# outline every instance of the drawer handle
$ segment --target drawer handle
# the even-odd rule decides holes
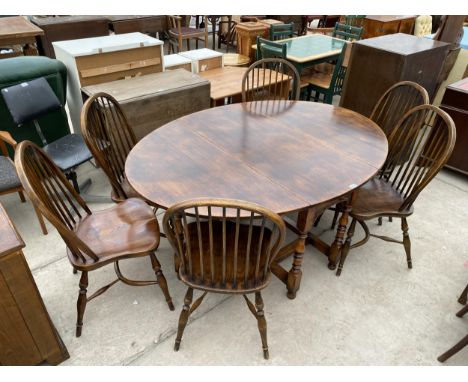
[[[117,64],[100,67],[80,70],[80,74],[82,78],[86,78],[98,76],[107,74],[116,73],[128,70],[141,68],[158,65],[162,62],[159,57],[150,59],[135,61],[119,64]]]

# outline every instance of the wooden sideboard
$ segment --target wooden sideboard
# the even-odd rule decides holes
[[[363,35],[363,39],[397,33],[404,33],[411,34],[413,33],[416,16],[413,15],[409,16],[399,16],[386,15],[382,16],[366,16],[363,23],[364,29]]]
[[[406,34],[398,33],[354,42],[343,89],[340,105],[364,115],[369,116],[375,104],[382,94],[395,83],[406,80],[416,82],[426,89],[432,99],[438,83],[439,75],[443,67],[450,44]]]
[[[447,87],[441,103],[440,107],[450,115],[454,121],[456,126],[457,136],[455,146],[451,156],[446,165],[448,167],[468,175],[468,157],[467,153],[468,145],[468,78],[465,78],[448,86]]]
[[[54,365],[58,364],[69,358],[68,352],[50,318],[21,249],[26,246],[0,203],[0,339],[0,365],[35,365],[45,362]]]

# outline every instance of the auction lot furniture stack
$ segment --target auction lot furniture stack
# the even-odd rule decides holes
[[[55,51],[56,57],[66,65],[68,70],[68,90],[67,97],[71,120],[73,125],[74,132],[80,132],[80,114],[83,103],[81,93],[81,87],[96,84],[144,75],[163,71],[163,42],[157,39],[138,32],[83,39],[55,42],[53,44]]]

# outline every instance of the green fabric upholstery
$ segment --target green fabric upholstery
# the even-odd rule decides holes
[[[45,77],[48,82],[63,106],[61,109],[47,115],[38,119],[39,124],[46,139],[50,143],[70,133],[70,129],[66,112],[64,107],[66,102],[67,72],[65,65],[60,61],[46,57],[32,56],[19,57],[9,58],[0,60],[0,89],[5,88],[26,81],[41,77]],[[43,145],[32,122],[19,127],[15,124],[5,103],[2,96],[0,96],[0,130],[5,130],[9,132],[18,143],[24,140],[30,140],[42,147]],[[9,154],[13,155],[12,150]]]

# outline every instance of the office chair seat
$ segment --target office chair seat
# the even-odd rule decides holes
[[[80,134],[69,134],[43,147],[44,151],[51,157],[53,161],[62,171],[66,172],[91,159],[92,155]]]

